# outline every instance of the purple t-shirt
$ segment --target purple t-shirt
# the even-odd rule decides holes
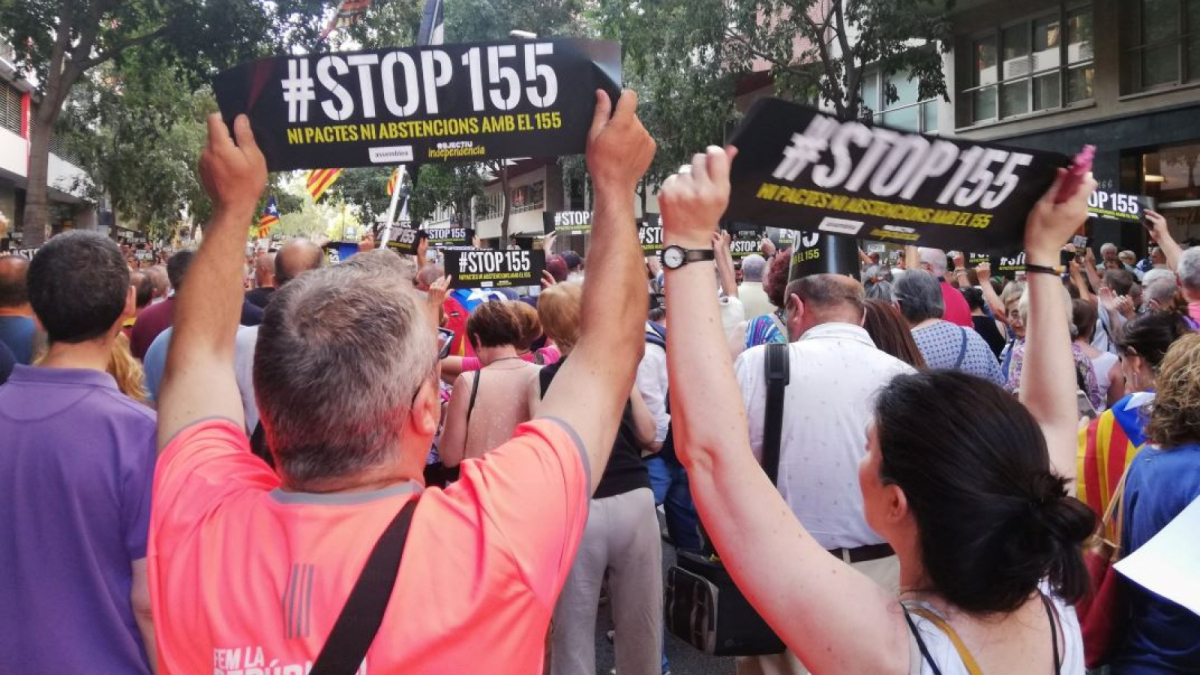
[[[149,673],[145,650],[130,604],[132,561],[145,558],[154,470],[156,420],[154,412],[120,393],[112,376],[98,371],[17,366],[0,394],[0,673]]]

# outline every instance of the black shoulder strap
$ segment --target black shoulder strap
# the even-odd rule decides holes
[[[767,383],[767,399],[765,411],[762,463],[764,469],[773,484],[777,482],[780,454],[780,449],[785,389],[790,379],[789,344],[771,343],[766,346],[765,372]]]
[[[477,397],[482,371],[482,369],[475,371],[475,375],[473,379],[469,401],[466,420],[468,428]]]
[[[936,663],[932,658],[927,646],[911,617],[907,608],[902,603],[902,609],[911,634],[915,640],[922,655],[926,663],[928,664],[935,675],[943,675]]]
[[[419,497],[408,501],[382,534],[370,554],[361,573],[311,670],[309,675],[352,675],[358,671],[379,629],[394,587],[407,537]]]

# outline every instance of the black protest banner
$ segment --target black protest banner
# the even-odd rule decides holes
[[[648,256],[661,252],[663,245],[663,231],[659,214],[646,214],[646,216],[638,221],[638,230],[639,240],[644,254]]]
[[[539,285],[545,265],[545,251],[471,249],[467,250],[447,248],[442,251],[446,273],[452,276],[452,288],[495,288]]]
[[[740,230],[732,233],[730,244],[730,248],[731,256],[736,260],[759,252],[761,236],[757,231],[751,230]]]
[[[968,268],[975,268],[982,264],[988,263],[992,274],[1012,274],[1018,272],[1025,272],[1025,256],[1024,252],[1001,255],[982,253],[966,253],[965,258]]]
[[[1143,196],[1123,194],[1109,191],[1096,190],[1088,199],[1088,213],[1095,217],[1135,223],[1140,223],[1143,211],[1141,202]]]
[[[860,272],[857,242],[851,237],[814,232],[796,232],[789,275],[789,281],[815,274],[839,274],[857,278]]]
[[[592,226],[592,211],[569,211],[549,212],[543,212],[543,222],[545,234],[555,233],[568,235],[590,233]]]
[[[920,245],[948,249],[1002,252],[1022,248],[1026,214],[1054,180],[1056,169],[1067,165],[1067,157],[1056,153],[1009,149],[998,145],[935,138],[833,118],[811,108],[775,99],[759,100],[733,134],[732,142],[740,151],[731,168],[732,194],[726,218],[765,225],[825,232],[894,243]]]
[[[387,242],[387,247],[392,250],[398,253],[410,255],[416,255],[418,251],[418,245],[424,233],[414,228],[409,228],[405,227],[399,229],[394,232],[394,237]]]
[[[439,228],[428,228],[422,231],[427,238],[431,248],[458,247],[466,247],[471,246],[475,233],[473,228],[453,227],[443,227]]]
[[[349,167],[456,160],[480,161],[505,158],[558,156],[583,153],[594,110],[595,90],[604,88],[615,99],[620,89],[620,46],[612,42],[572,39],[541,39],[521,42],[494,42],[383,49],[354,52],[278,56],[241,64],[218,75],[213,85],[222,114],[228,123],[243,112],[249,116],[256,140],[272,171],[335,166]]]

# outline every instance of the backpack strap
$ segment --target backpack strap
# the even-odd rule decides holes
[[[918,648],[920,653],[924,660],[930,667],[934,675],[942,675],[941,670],[933,659],[923,638],[922,638],[918,629],[911,617],[907,606],[901,603],[905,619],[910,631],[912,641]],[[913,659],[910,656],[910,672],[916,675],[920,675],[921,669],[918,664],[912,663]]]
[[[378,632],[392,594],[411,524],[419,499],[419,495],[407,502],[387,527],[374,546],[357,580],[322,649],[310,671],[310,675],[352,675],[357,672]]]
[[[961,342],[959,352],[953,369],[956,370],[960,369],[965,359],[968,343],[968,336],[967,329],[960,326],[959,328],[961,332]]]
[[[789,344],[771,343],[766,346],[765,373],[767,384],[767,399],[764,418],[764,433],[762,453],[762,466],[773,484],[777,483],[780,457],[780,450],[785,389],[790,380]]]

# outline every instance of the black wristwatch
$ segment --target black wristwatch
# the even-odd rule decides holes
[[[662,261],[665,268],[672,270],[678,269],[689,263],[715,260],[715,254],[713,249],[685,249],[677,245],[671,245],[664,248],[662,252]]]

